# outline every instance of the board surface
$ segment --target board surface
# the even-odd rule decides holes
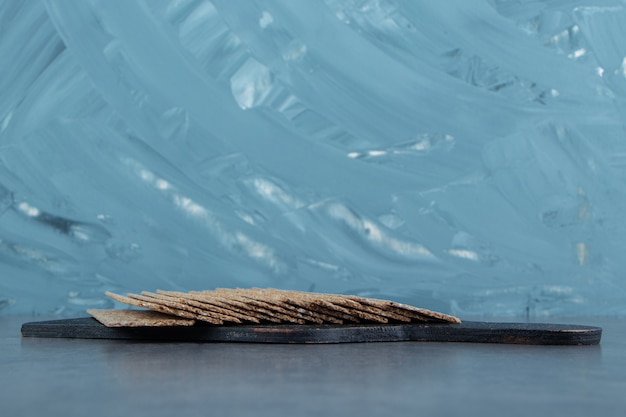
[[[466,321],[459,324],[437,323],[385,324],[336,325],[244,325],[216,326],[200,324],[187,327],[157,327],[109,328],[90,317],[82,318],[24,323],[21,330],[22,336],[27,337],[102,339],[161,341],[274,343],[312,343],[388,342],[399,341],[492,343],[546,345],[594,345],[600,343],[602,328],[592,326],[526,323],[498,323]]]

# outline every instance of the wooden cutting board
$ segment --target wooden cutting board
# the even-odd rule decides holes
[[[20,330],[24,337],[136,340],[153,341],[284,343],[310,344],[364,342],[393,342],[400,341],[493,343],[512,344],[549,345],[595,345],[600,342],[602,329],[598,327],[577,325],[522,323],[506,323],[465,321],[459,324],[438,323],[384,324],[335,325],[242,325],[216,326],[199,323],[192,326],[162,327],[107,327],[90,317],[25,323]]]

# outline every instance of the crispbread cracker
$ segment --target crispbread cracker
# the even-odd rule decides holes
[[[268,316],[276,318],[280,320],[298,324],[305,324],[304,320],[293,316],[289,314],[288,310],[282,308],[264,300],[255,299],[251,294],[246,292],[246,291],[226,289],[216,289],[216,293],[229,299],[234,300],[254,306],[256,310]]]
[[[238,319],[244,321],[248,321],[254,323],[260,323],[259,319],[243,313],[237,308],[221,302],[200,297],[192,294],[180,292],[157,290],[157,294],[159,294],[174,297],[190,305],[206,310],[218,312]]]
[[[440,321],[455,323],[461,323],[460,319],[454,316],[430,310],[392,301],[373,298],[369,298],[354,296],[347,296],[347,297],[365,304],[369,304],[386,310],[395,311],[403,315],[423,321],[428,321],[428,319],[433,319]]]
[[[157,289],[156,293],[160,294],[169,295],[183,298],[189,301],[197,302],[207,309],[212,309],[221,308],[241,319],[259,323],[258,319],[255,321],[250,319],[248,315],[242,310],[227,303],[214,298],[206,297],[191,292],[187,293],[176,291],[168,291]],[[239,312],[240,316],[236,316]]]
[[[382,317],[393,320],[404,322],[410,322],[411,318],[391,310],[382,308],[365,303],[361,303],[344,296],[340,297],[335,297],[331,298],[332,302],[353,310],[362,312],[362,313],[376,317]],[[367,316],[358,316],[367,320],[374,320]]]
[[[262,306],[267,308],[280,315],[288,317],[288,321],[300,324],[304,324],[307,320],[321,325],[322,321],[308,315],[304,315],[296,308],[283,302],[282,300],[274,296],[270,293],[257,289],[245,289],[247,290],[239,289],[237,294],[248,299],[253,300],[258,303],[263,303]],[[262,304],[255,304],[260,306]]]
[[[296,309],[301,315],[306,316],[304,320],[309,320],[308,316],[315,322],[321,321],[336,324],[343,324],[343,319],[352,320],[351,316],[346,315],[327,309],[314,303],[312,298],[308,297],[308,293],[297,291],[292,291],[273,289],[261,289],[256,288],[249,290],[262,293],[267,297],[279,303],[287,309]]]
[[[194,311],[186,306],[180,303],[172,302],[167,300],[157,299],[149,296],[129,293],[127,296],[133,299],[150,303],[169,308],[175,310],[180,311],[184,311],[188,316],[199,320],[208,322],[212,324],[223,324],[223,321],[219,318],[215,317],[214,315],[202,314],[198,311]]]
[[[341,320],[345,320],[358,323],[359,319],[342,307],[334,304],[325,299],[325,297],[320,297],[319,293],[312,293],[296,291],[280,290],[275,290],[283,293],[288,297],[286,302],[294,304],[300,304],[313,311]]]
[[[174,306],[179,309],[210,317],[227,322],[241,323],[241,320],[229,314],[225,314],[217,309],[207,309],[202,306],[195,305],[190,303],[186,300],[179,297],[144,291],[141,295],[157,300],[162,301],[167,305]]]
[[[179,317],[191,319],[197,319],[199,315],[195,314],[182,310],[180,310],[152,302],[147,301],[117,294],[109,292],[104,293],[114,299],[120,302],[127,304],[145,308],[156,311],[177,316]],[[214,324],[223,324],[221,322]]]
[[[287,291],[278,290],[269,288],[262,289],[260,288],[252,288],[248,289],[238,289],[237,293],[273,304],[273,305],[281,308],[284,313],[303,320],[318,324],[326,323],[343,324],[342,320],[334,317],[315,312],[308,308],[310,303],[304,302],[299,302],[290,299]]]
[[[288,298],[275,292],[270,289],[255,289],[257,288],[248,290],[250,294],[257,298],[264,299],[269,302],[287,311],[295,317],[318,324],[322,324],[326,321],[341,324],[341,320],[334,321],[332,317],[318,314],[301,306],[293,305],[287,302]]]
[[[197,292],[193,291],[189,293],[207,300],[216,300],[239,309],[243,313],[260,320],[264,320],[276,323],[280,323],[283,321],[269,312],[266,313],[263,309],[256,308],[248,303],[222,296],[217,295],[212,291],[205,291]]]
[[[199,320],[215,324],[252,322],[253,323],[287,323],[304,324],[309,323],[322,324],[326,323],[341,324],[345,322],[360,323],[404,323],[414,321],[460,323],[458,318],[445,314],[392,301],[348,295],[319,293],[267,288],[231,289],[220,288],[212,290],[181,292],[159,290],[155,293],[145,292],[123,296],[107,292],[107,294],[118,301],[185,318]]]
[[[190,326],[195,324],[195,320],[182,318],[149,310],[112,309],[88,309],[87,313],[91,315],[102,324],[108,327],[154,327],[177,326]]]

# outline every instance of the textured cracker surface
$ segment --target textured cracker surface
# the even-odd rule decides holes
[[[183,318],[150,310],[111,309],[88,309],[87,313],[91,315],[102,324],[108,327],[152,327],[175,326],[190,326],[195,324],[195,320]]]
[[[392,301],[337,294],[329,294],[267,288],[229,289],[225,287],[213,290],[182,292],[174,292],[158,290],[154,293],[145,291],[140,294],[129,294],[125,296],[107,292],[107,295],[121,302],[186,318],[199,320],[218,325],[225,322],[238,323],[250,322],[255,323],[272,323],[321,324],[326,323],[341,324],[345,322],[358,323],[428,322],[440,322],[461,323],[457,317]]]

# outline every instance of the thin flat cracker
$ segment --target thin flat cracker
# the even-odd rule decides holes
[[[224,324],[223,320],[214,316],[215,315],[204,314],[198,311],[188,308],[180,303],[172,302],[166,300],[156,299],[155,298],[143,295],[129,293],[126,295],[130,298],[149,303],[174,310],[175,311],[182,311],[186,313],[188,317],[195,318],[195,319],[218,325]]]
[[[157,290],[157,293],[145,292],[123,296],[106,292],[118,301],[185,318],[205,321],[214,324],[252,322],[291,323],[302,324],[311,323],[322,324],[326,323],[341,324],[347,321],[355,323],[371,323],[408,322],[415,321],[461,323],[457,317],[392,301],[348,295],[318,293],[267,288],[230,289],[220,288],[213,290],[180,292]]]
[[[246,314],[257,319],[277,323],[282,323],[281,319],[276,317],[270,313],[251,305],[248,303],[222,296],[217,295],[212,291],[203,291],[199,292],[193,291],[189,293],[207,300],[216,300],[232,306],[241,310],[243,314]]]
[[[410,322],[411,318],[388,309],[384,309],[376,306],[370,305],[353,300],[343,296],[341,297],[335,297],[329,298],[333,303],[353,310],[361,312],[361,314],[365,314],[368,316],[358,316],[367,320],[378,321],[377,319],[372,319],[371,316],[404,322]]]
[[[298,305],[315,313],[334,318],[326,321],[333,322],[337,320],[343,322],[344,320],[358,323],[359,319],[344,309],[316,296],[313,294],[296,291],[286,291],[278,290],[283,292],[286,295],[285,302],[294,305]]]
[[[334,318],[313,312],[305,307],[293,305],[287,302],[288,298],[282,295],[276,293],[270,290],[260,289],[252,289],[248,292],[256,298],[264,299],[269,302],[284,309],[291,315],[297,318],[317,324],[322,324],[326,321],[341,324],[342,320],[333,320]]]
[[[160,312],[184,318],[192,319],[196,319],[197,315],[181,310],[179,310],[165,306],[121,295],[106,291],[104,294],[120,302],[130,305],[146,308],[151,310]]]
[[[441,321],[453,323],[461,323],[460,319],[454,316],[430,310],[392,301],[373,298],[369,298],[354,296],[346,296],[351,299],[378,307],[385,310],[396,311],[409,317],[424,321],[428,321],[428,319],[434,319],[437,321]]]
[[[318,324],[328,323],[341,324],[344,322],[340,319],[326,315],[309,309],[310,303],[291,299],[287,291],[279,290],[268,288],[252,288],[250,289],[238,289],[239,292],[257,299],[262,299],[275,305],[287,310],[289,314],[295,317]]]
[[[237,289],[234,294],[247,299],[253,300],[252,305],[261,306],[270,309],[274,313],[279,313],[278,317],[287,316],[285,320],[295,323],[303,324],[307,321],[315,322],[319,324],[323,322],[323,321],[317,319],[303,314],[292,306],[288,305],[278,298],[272,296],[272,294],[259,289]]]
[[[180,292],[157,290],[157,294],[173,297],[192,306],[194,306],[205,310],[218,312],[238,319],[243,321],[247,321],[258,324],[261,321],[255,317],[246,314],[237,308],[221,302],[200,297],[192,294]]]
[[[282,320],[271,314],[267,314],[264,310],[251,305],[248,303],[219,295],[216,294],[214,290],[209,290],[207,291],[190,291],[189,294],[211,303],[218,302],[238,310],[243,314],[250,316],[262,321],[268,321],[274,323],[282,323]]]
[[[99,322],[108,327],[157,327],[180,326],[191,326],[195,324],[195,320],[182,318],[149,310],[112,309],[88,309],[87,313],[93,316]]]
[[[252,289],[238,290],[238,293],[245,297],[269,304],[274,310],[287,315],[298,322],[302,321],[307,322],[307,321],[319,324],[324,323],[321,319],[312,314],[307,310],[302,308],[298,308],[285,302],[285,298],[273,292],[260,289]]]
[[[218,307],[227,310],[232,314],[241,314],[239,318],[246,321],[250,321],[254,323],[260,323],[260,318],[252,317],[246,309],[240,308],[220,299],[199,294],[192,292],[187,293],[157,290],[157,293],[166,295],[170,294],[175,295],[204,304],[210,305],[208,308]]]
[[[240,324],[241,320],[238,318],[213,308],[211,309],[206,309],[203,305],[199,305],[200,303],[193,304],[182,298],[162,294],[143,291],[142,295],[153,299],[165,302],[170,305],[174,306],[183,310],[189,311],[194,313],[211,317],[228,322]]]
[[[305,324],[305,320],[290,315],[288,310],[284,309],[279,306],[277,306],[272,303],[262,299],[256,299],[247,292],[246,291],[226,289],[219,289],[215,292],[230,299],[246,303],[256,308],[260,312],[269,316],[271,316],[283,321],[299,324]]]

